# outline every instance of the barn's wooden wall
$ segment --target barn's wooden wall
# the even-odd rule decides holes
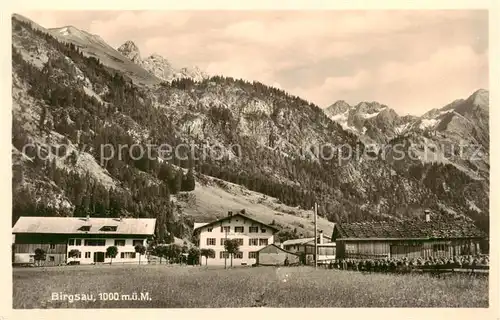
[[[374,241],[365,240],[363,241],[355,241],[351,240],[345,241],[338,240],[336,245],[338,258],[369,258],[373,259],[378,258],[400,258],[405,257],[412,258],[447,257],[452,257],[456,255],[473,255],[481,253],[479,244],[481,240],[467,239],[452,239],[448,240],[420,241],[407,240],[389,241],[380,240]]]
[[[66,244],[54,244],[52,249],[50,244],[44,243],[40,243],[36,244],[32,243],[33,244],[15,244],[14,247],[14,253],[34,253],[36,249],[40,249],[44,250],[46,254],[66,254],[66,250],[67,246]]]

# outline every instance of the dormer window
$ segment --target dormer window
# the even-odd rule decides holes
[[[117,231],[117,226],[105,226],[101,227],[100,231],[108,232]]]
[[[79,228],[77,229],[80,231],[84,231],[86,232],[90,231],[91,226],[87,225],[86,226],[82,226]]]

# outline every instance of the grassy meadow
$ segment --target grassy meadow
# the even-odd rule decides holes
[[[34,268],[16,268],[13,272],[13,309],[48,308],[220,308],[243,307],[444,307],[488,307],[488,278],[463,275],[450,275],[444,278],[437,278],[421,274],[416,275],[370,274],[358,272],[323,269],[314,270],[310,267],[287,267],[283,268],[267,267],[243,267],[225,270],[218,267],[204,267],[153,265],[103,265],[99,266],[77,266]],[[137,292],[140,300],[140,292],[149,293],[149,299],[141,300],[99,301],[99,293],[118,293],[114,296],[128,295]],[[93,295],[97,301],[62,301],[52,300],[53,292],[68,294],[84,293]]]

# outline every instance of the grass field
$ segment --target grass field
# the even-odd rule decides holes
[[[13,269],[13,309],[36,308],[210,308],[253,307],[467,307],[488,307],[488,277],[478,278],[462,275],[451,275],[445,278],[435,278],[425,275],[368,274],[357,272],[322,269],[315,270],[310,267],[292,267],[282,268],[268,267],[223,269],[215,268],[156,265],[129,266],[117,265],[105,266],[74,266],[43,268],[27,268]],[[107,301],[99,300],[99,293],[115,293],[128,295],[137,292],[140,299],[140,292],[149,293],[149,299],[130,301]],[[62,301],[52,300],[52,292],[67,294],[85,293],[93,295],[96,301]]]

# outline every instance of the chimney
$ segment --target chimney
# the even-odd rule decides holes
[[[430,210],[426,210],[424,211],[425,215],[425,220],[426,222],[430,222]]]
[[[87,215],[86,217],[86,221],[89,221],[90,217],[90,215]]]
[[[323,230],[319,230],[319,244],[323,244],[324,240],[323,235]]]
[[[228,216],[231,217],[232,215],[232,211],[228,211]]]
[[[120,221],[122,221],[123,220],[123,216],[120,215],[119,220]]]

